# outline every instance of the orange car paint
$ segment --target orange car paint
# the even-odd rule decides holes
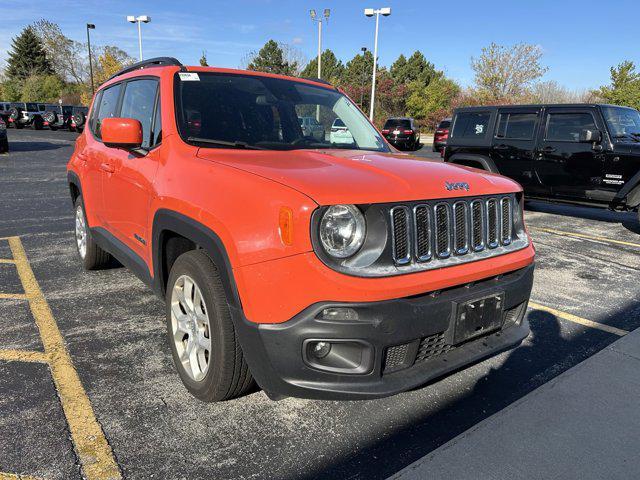
[[[176,211],[206,226],[218,235],[226,248],[245,314],[249,321],[260,323],[284,322],[313,303],[321,300],[344,301],[373,301],[409,296],[481,279],[518,269],[534,262],[533,244],[522,250],[462,265],[384,278],[359,278],[336,272],[323,264],[313,252],[310,236],[311,213],[320,205],[404,201],[462,196],[459,191],[445,191],[441,186],[451,178],[468,183],[474,195],[522,191],[518,184],[506,178],[469,168],[414,158],[404,154],[354,151],[263,151],[201,148],[185,143],[177,133],[174,105],[174,75],[180,68],[164,66],[131,72],[105,83],[102,87],[136,77],[155,77],[159,78],[163,136],[161,144],[144,156],[137,156],[124,150],[106,147],[87,127],[79,137],[68,167],[81,181],[88,223],[92,227],[103,226],[140,256],[154,276],[152,257],[152,225],[155,212],[162,208]],[[292,228],[290,242],[284,242],[280,233],[281,211],[290,211]],[[189,67],[188,71],[237,73],[278,77],[270,74],[203,67]],[[332,89],[324,84],[301,79],[291,79]]]

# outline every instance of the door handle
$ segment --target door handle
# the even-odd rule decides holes
[[[540,150],[544,153],[551,153],[556,151],[556,148],[551,146],[547,146],[541,149],[543,150]]]
[[[509,149],[509,146],[504,144],[500,144],[493,147],[496,150],[505,150]]]
[[[114,173],[115,171],[115,169],[111,164],[107,163],[101,163],[100,165],[100,169],[108,173]]]

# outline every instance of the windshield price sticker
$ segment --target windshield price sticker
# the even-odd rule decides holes
[[[182,81],[200,81],[198,73],[194,72],[179,72],[179,76]]]

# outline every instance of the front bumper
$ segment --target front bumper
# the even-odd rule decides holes
[[[257,324],[247,321],[240,311],[233,311],[237,330],[247,361],[258,384],[270,394],[321,399],[362,399],[384,397],[421,386],[433,379],[520,343],[528,335],[529,325],[523,318],[532,287],[534,266],[532,264],[519,270],[461,286],[417,296],[377,302],[357,303],[320,302],[311,306],[290,320],[279,324]],[[456,304],[496,294],[503,294],[503,324],[499,329],[464,343],[453,345]],[[327,340],[361,345],[363,367],[351,373],[323,370],[312,365],[308,357],[308,343],[315,340]],[[348,307],[358,312],[359,320],[327,320],[318,318],[321,311],[334,307]]]

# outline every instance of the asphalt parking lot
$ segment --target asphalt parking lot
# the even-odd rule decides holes
[[[185,391],[174,369],[165,335],[163,304],[124,267],[84,273],[75,254],[72,212],[65,169],[76,133],[10,129],[10,155],[0,155],[0,457],[0,478],[70,479],[143,478],[179,479],[242,478],[310,479],[315,478],[384,479],[640,326],[640,286],[637,281],[640,264],[640,226],[634,214],[533,202],[527,205],[526,219],[538,251],[536,277],[528,317],[533,331],[521,346],[417,390],[380,400],[353,402],[328,402],[294,399],[272,402],[261,391],[226,403],[204,405]],[[437,158],[426,145],[418,155]]]

